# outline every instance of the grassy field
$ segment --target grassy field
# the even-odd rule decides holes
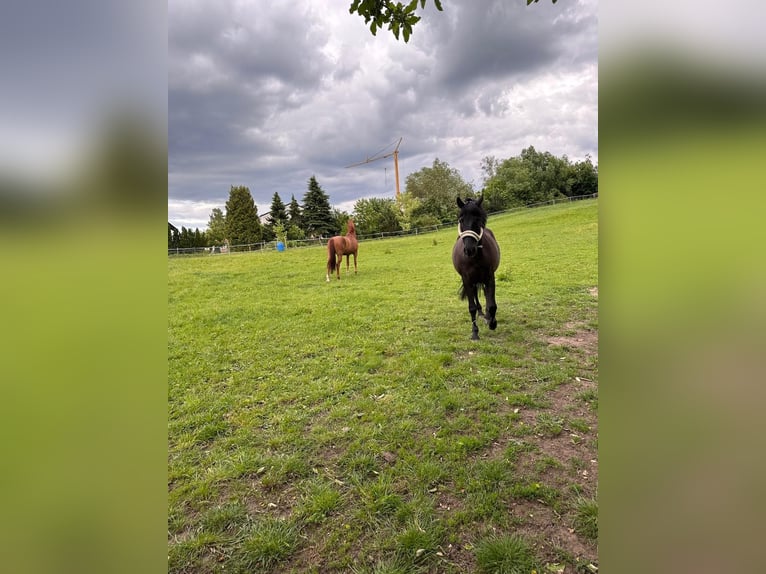
[[[294,250],[169,259],[169,349],[168,556],[170,572],[352,572],[356,573],[463,572],[595,572],[597,563],[597,457],[598,201],[589,200],[489,217],[503,254],[497,276],[498,328],[492,332],[480,321],[480,341],[471,341],[467,304],[457,298],[459,279],[449,259],[457,230],[360,243],[358,276],[342,268],[341,281],[325,282],[326,249],[315,247]]]

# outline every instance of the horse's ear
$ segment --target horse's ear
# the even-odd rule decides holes
[[[463,208],[465,204],[464,203],[458,195],[456,202],[459,208]]]

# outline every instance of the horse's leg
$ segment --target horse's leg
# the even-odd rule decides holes
[[[484,289],[486,305],[487,307],[487,315],[485,318],[491,331],[497,328],[496,312],[497,308],[495,297],[495,281],[494,274],[492,274]]]
[[[468,283],[470,284],[465,284],[465,292],[467,296],[469,308],[469,312],[471,316],[472,324],[472,331],[471,340],[479,340],[478,327],[476,323],[476,318],[478,306],[477,304],[478,296],[476,285]]]
[[[337,279],[340,280],[341,276],[340,275],[341,264],[342,264],[343,257],[342,253],[339,253],[337,257],[336,266]]]
[[[346,255],[347,270],[347,274],[349,272],[350,268],[350,263],[349,258],[350,260],[350,255],[348,252]]]
[[[478,286],[475,291],[475,303],[477,310],[477,314],[483,318],[485,317],[482,307],[480,303],[479,295],[479,291]]]
[[[353,252],[354,264],[355,270],[355,274],[357,274],[357,250],[354,250]]]

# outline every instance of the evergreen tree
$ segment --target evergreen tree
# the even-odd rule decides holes
[[[180,238],[178,229],[169,222],[168,223],[168,249],[174,249],[180,247]]]
[[[302,210],[298,202],[293,194],[289,205],[287,211],[289,218],[290,226],[293,226],[299,229],[302,229]]]
[[[182,226],[179,239],[179,246],[182,248],[187,248],[192,247],[191,230],[186,228]]]
[[[226,203],[226,235],[231,245],[239,245],[256,243],[262,240],[262,230],[255,203],[248,187],[244,186],[231,186],[229,199]]]
[[[284,226],[287,222],[288,218],[286,207],[277,192],[275,192],[273,197],[269,214],[271,227],[281,222]]]
[[[308,235],[321,236],[330,236],[335,234],[335,220],[333,216],[329,202],[329,197],[324,192],[316,180],[315,176],[312,175],[308,183],[308,190],[303,199],[303,212],[302,216],[304,229]]]

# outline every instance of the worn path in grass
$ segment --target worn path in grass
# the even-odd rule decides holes
[[[341,269],[341,281],[325,282],[326,251],[321,248],[169,259],[169,509],[169,572],[471,572],[494,568],[492,559],[514,554],[503,545],[516,535],[539,567],[587,572],[597,561],[597,235],[597,199],[494,216],[488,219],[502,249],[497,288],[498,328],[493,332],[480,323],[480,341],[471,341],[467,304],[457,298],[459,279],[449,259],[456,231],[360,243],[358,276]]]

